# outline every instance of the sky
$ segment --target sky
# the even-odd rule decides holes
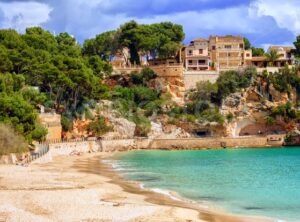
[[[202,37],[206,38],[212,35],[239,35],[249,38],[253,46],[265,48],[270,45],[291,45],[295,40],[297,35],[300,35],[300,0],[0,0],[0,28],[12,28],[22,32],[28,27],[35,26],[40,26],[56,34],[63,32],[67,32],[74,36],[81,44],[86,38],[91,38],[102,32],[116,29],[122,24],[133,19],[140,23],[146,24],[166,21],[170,21],[182,25],[186,34],[185,44],[195,38]]]

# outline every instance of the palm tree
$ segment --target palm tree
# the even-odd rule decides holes
[[[270,50],[269,52],[265,54],[265,55],[269,62],[271,66],[274,66],[274,62],[280,57],[276,50]]]

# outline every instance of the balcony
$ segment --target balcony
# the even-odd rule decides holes
[[[227,61],[237,60],[241,60],[244,58],[240,56],[238,57],[218,57],[218,60]]]
[[[218,51],[243,51],[245,50],[237,47],[234,48],[217,48]]]
[[[186,66],[191,67],[206,67],[210,65],[206,64],[189,64]]]

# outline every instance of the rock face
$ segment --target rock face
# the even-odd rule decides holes
[[[177,61],[175,60],[162,60],[158,61],[158,60],[150,64],[149,68],[151,68],[157,75],[157,81],[159,81],[163,84],[161,84],[165,90],[164,92],[168,92],[171,94],[172,98],[173,101],[179,104],[183,104],[184,102],[184,97],[185,87],[183,74],[184,68],[182,63],[177,63]]]
[[[229,136],[233,137],[251,135],[262,135],[284,133],[291,128],[290,124],[286,124],[284,121],[279,118],[275,120],[274,124],[266,124],[266,118],[274,106],[275,108],[279,104],[284,104],[286,101],[285,96],[276,91],[270,90],[271,98],[275,98],[277,99],[273,102],[268,101],[264,96],[264,95],[256,91],[257,88],[251,87],[241,92],[235,93],[231,95],[225,99],[222,106],[221,111],[224,116],[231,114],[235,117],[231,122],[225,124],[226,131],[225,136]]]
[[[151,131],[148,135],[149,138],[163,139],[167,139],[186,138],[190,138],[191,136],[190,134],[183,129],[175,126],[176,125],[168,125],[163,126],[162,123],[157,123],[151,122],[152,128],[151,126]]]
[[[300,144],[300,132],[299,130],[295,130],[293,131],[286,136],[284,145],[291,146],[299,146]]]
[[[240,105],[241,101],[241,97],[242,97],[240,93],[235,93],[233,94],[232,94],[225,99],[224,104],[225,106],[233,108],[234,107],[238,107]]]
[[[149,86],[150,86],[164,93],[168,93],[171,95],[171,99],[176,103],[180,105],[183,105],[184,103],[184,93],[185,89],[183,81],[181,77],[173,76],[175,77],[163,77],[165,78],[159,77],[150,82]]]
[[[136,124],[127,120],[127,119],[120,117],[119,113],[115,111],[112,110],[112,103],[111,101],[103,100],[98,105],[99,109],[99,113],[98,114],[106,118],[110,124],[111,125],[113,126],[113,132],[106,133],[103,137],[103,138],[110,139],[118,139],[133,138],[136,126]]]

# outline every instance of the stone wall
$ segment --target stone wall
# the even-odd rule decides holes
[[[76,151],[84,153],[90,152],[94,152],[101,151],[101,142],[99,141],[76,141],[72,142],[64,142],[52,144],[49,145],[50,152],[52,156],[63,155],[69,155],[71,152]]]
[[[205,81],[209,81],[214,84],[219,76],[218,72],[214,71],[197,71],[199,72],[191,71],[187,71],[185,72],[184,73],[184,77],[185,89],[186,91],[192,89],[196,87],[196,83],[198,82]]]
[[[205,138],[197,138],[175,139],[152,139],[144,138],[111,140],[89,141],[83,141],[65,142],[50,144],[48,153],[42,157],[34,161],[34,163],[42,163],[51,161],[53,157],[61,155],[66,156],[70,155],[74,151],[83,153],[94,152],[109,152],[124,151],[135,150],[154,149],[179,150],[198,149],[231,148],[244,148],[275,147],[279,147],[283,145],[283,141],[284,135],[273,135],[275,136],[257,137],[249,137],[227,138],[217,138],[213,137]]]
[[[235,147],[244,148],[248,147],[253,148],[261,147],[276,146],[282,146],[283,142],[283,135],[280,140],[274,141],[269,141],[268,137],[250,137],[228,138],[205,138],[177,139],[173,139],[169,140],[165,139],[160,140],[160,139],[153,140],[153,141],[148,148],[153,149],[195,149],[218,148],[237,148]]]
[[[181,64],[177,64],[179,65],[158,65],[148,66],[160,77],[182,77],[183,75],[183,65]]]
[[[52,161],[53,157],[58,156],[67,156],[74,152],[84,153],[101,151],[101,143],[98,141],[73,141],[71,142],[62,142],[49,144],[49,152],[45,155],[40,158],[39,158],[32,162],[33,163],[44,163]]]
[[[134,139],[120,139],[118,140],[103,140],[99,143],[101,143],[101,151],[104,152],[124,151],[126,150],[137,149],[137,147]]]
[[[61,117],[59,114],[51,113],[42,113],[40,114],[39,115],[39,119],[44,127],[47,128],[48,132],[46,139],[49,140],[61,139],[62,134]]]
[[[4,155],[0,156],[0,164],[16,164],[17,160],[17,155],[15,154],[11,154],[7,155]]]

